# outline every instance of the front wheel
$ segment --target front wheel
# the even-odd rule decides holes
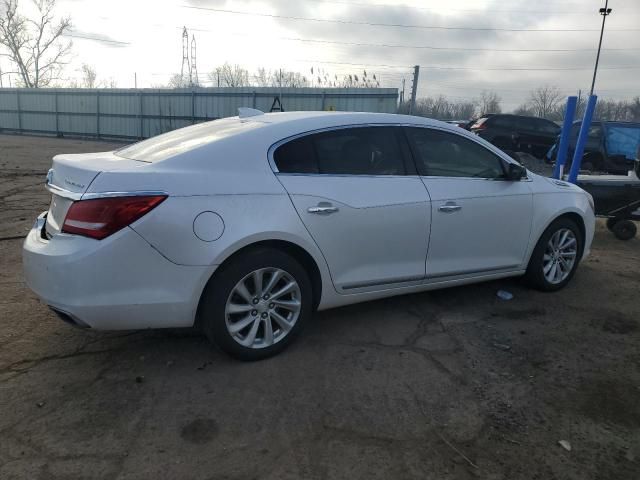
[[[580,230],[574,221],[568,218],[561,218],[554,221],[544,232],[540,238],[533,252],[524,278],[535,288],[544,291],[555,291],[564,287],[571,279],[574,274],[579,262],[583,247],[583,240]]]
[[[203,295],[200,312],[200,322],[207,337],[228,354],[241,360],[258,360],[272,356],[284,350],[295,338],[312,314],[312,294],[309,276],[297,260],[281,251],[270,248],[262,248],[243,253],[217,272],[207,286]]]

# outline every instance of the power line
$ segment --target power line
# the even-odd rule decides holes
[[[497,9],[492,8],[488,9],[475,9],[459,8],[443,7],[439,6],[435,7],[422,7],[413,5],[405,4],[372,3],[352,2],[337,0],[306,0],[309,1],[319,3],[325,3],[361,7],[375,7],[394,8],[401,7],[410,9],[428,11],[432,12],[443,11],[478,12],[485,12],[516,13],[529,13],[534,14],[547,13],[567,15],[591,15],[592,12],[557,11],[527,10]]]
[[[414,49],[440,50],[447,51],[480,51],[503,52],[587,52],[597,51],[597,48],[565,49],[509,49],[473,47],[451,47],[423,45],[387,44],[360,42],[351,42],[330,40],[314,39],[298,37],[284,37],[276,36],[262,38],[310,43],[371,47],[391,48]],[[640,50],[640,47],[630,47],[628,48],[614,48],[602,49],[610,51],[633,51]],[[217,33],[216,30],[196,28],[190,28],[194,31]],[[251,36],[245,33],[233,32],[230,35],[247,36]]]
[[[406,28],[410,29],[447,30],[480,31],[526,32],[589,32],[600,31],[597,29],[522,29],[508,28],[486,27],[456,27],[425,25],[403,24],[368,22],[352,20],[328,19],[323,19],[312,17],[305,17],[242,11],[209,7],[205,7],[186,5],[181,6],[185,8],[238,15],[285,19],[289,20],[315,22],[354,25],[361,25],[381,27]],[[611,31],[626,32],[638,32],[640,29],[619,29]]]
[[[120,45],[131,45],[131,43],[127,42],[90,36],[88,35],[84,35],[73,33],[66,33],[61,36],[75,38],[94,41],[104,43]]]
[[[453,66],[431,65],[425,65],[420,68],[427,69],[444,70],[497,71],[570,71],[591,70],[591,67],[543,67],[539,68],[521,67],[467,67]],[[386,68],[399,68],[406,69],[411,67],[404,65],[377,64],[325,61],[307,59],[299,59],[294,61],[306,63],[331,64],[338,65],[365,66],[370,66]],[[625,65],[621,66],[600,67],[601,69],[614,70],[640,69],[640,65]]]

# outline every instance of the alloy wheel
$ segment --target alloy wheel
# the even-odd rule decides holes
[[[284,339],[289,333],[297,322],[301,312],[301,293],[299,284],[292,275],[281,269],[273,267],[269,267],[256,270],[248,274],[235,285],[228,298],[225,307],[225,320],[228,333],[236,342],[245,347],[255,349],[268,347]]]
[[[565,228],[561,228],[552,235],[547,244],[543,258],[543,273],[546,280],[552,284],[558,284],[564,281],[570,274],[576,261],[578,244],[575,234],[571,229]]]

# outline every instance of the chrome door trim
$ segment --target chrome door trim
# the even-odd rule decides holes
[[[390,281],[389,280],[379,281],[361,282],[344,285],[340,288],[343,290],[350,290],[354,289],[371,287],[376,286],[395,285],[403,283],[412,282],[418,282],[423,281],[425,277],[422,275],[417,276],[396,278]]]
[[[521,265],[516,264],[514,265],[510,265],[496,269],[479,269],[469,270],[458,272],[454,274],[448,273],[433,275],[429,275],[428,271],[425,279],[428,283],[430,280],[439,280],[448,277],[453,278],[468,275],[480,274],[491,273],[504,273],[508,272],[513,271]],[[428,261],[427,263],[427,269],[428,267]]]

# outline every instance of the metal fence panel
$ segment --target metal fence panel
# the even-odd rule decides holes
[[[277,97],[285,111],[312,110],[333,110],[383,112],[392,113],[397,111],[398,89],[332,89],[310,88],[262,88],[244,87],[240,88],[151,89],[0,89],[0,130],[58,135],[136,139],[148,137],[203,121],[237,115],[238,107],[251,107],[267,112],[278,106]]]

